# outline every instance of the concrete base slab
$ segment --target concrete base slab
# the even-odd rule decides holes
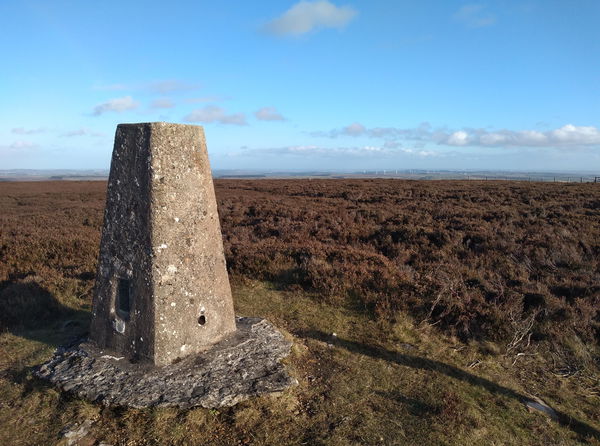
[[[48,380],[62,390],[107,406],[123,406],[139,408],[154,406],[174,406],[182,408],[200,407],[213,408],[234,405],[253,396],[268,393],[280,392],[298,383],[287,372],[280,361],[290,353],[291,343],[265,319],[255,318],[236,318],[237,331],[231,336],[204,352],[188,356],[176,363],[161,367],[148,363],[133,363],[108,351],[97,348],[94,344],[84,341],[69,348],[59,348],[48,362],[39,367],[35,372],[38,377]]]

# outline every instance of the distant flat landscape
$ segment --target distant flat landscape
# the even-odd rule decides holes
[[[212,175],[216,178],[227,179],[256,179],[267,178],[272,179],[317,178],[345,179],[376,178],[393,178],[419,180],[497,180],[520,181],[563,182],[591,182],[600,181],[600,171],[523,171],[489,170],[435,170],[413,169],[383,169],[379,170],[345,171],[326,171],[258,170],[214,170]],[[109,173],[108,169],[92,169],[88,170],[60,169],[53,170],[45,169],[10,169],[0,171],[0,181],[40,181],[71,180],[85,181],[106,180]]]

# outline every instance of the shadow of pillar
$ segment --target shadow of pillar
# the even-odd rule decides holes
[[[49,291],[35,282],[26,277],[0,282],[0,332],[9,332],[15,336],[44,344],[52,348],[72,344],[87,334],[89,328],[90,312],[73,309],[64,305]],[[32,367],[27,365],[40,353],[38,349],[29,356],[22,356],[8,363],[4,368],[0,369],[0,376],[10,381],[24,385],[23,396],[37,389],[50,387],[48,383],[36,378],[30,379]]]
[[[86,334],[88,330],[91,312],[73,309],[64,305],[49,291],[35,282],[26,278],[0,282],[0,332],[9,332],[16,336],[43,343],[52,347],[57,347]]]
[[[532,399],[514,390],[473,374],[451,365],[442,362],[413,355],[405,354],[365,344],[338,338],[333,339],[330,335],[318,330],[305,330],[293,333],[298,337],[308,338],[330,343],[352,352],[384,360],[415,369],[425,370],[446,375],[457,380],[465,382],[471,385],[482,387],[492,393],[506,396],[522,402]],[[600,441],[600,432],[596,428],[565,413],[554,409],[558,417],[558,422],[584,438],[592,437]]]

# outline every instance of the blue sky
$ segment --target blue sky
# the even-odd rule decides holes
[[[600,170],[600,2],[593,0],[540,0],[468,2],[450,0],[390,1],[176,1],[71,1],[3,0],[0,4],[2,68],[0,72],[0,169],[27,168],[108,168],[117,123],[161,121],[204,125],[213,169],[441,169]]]

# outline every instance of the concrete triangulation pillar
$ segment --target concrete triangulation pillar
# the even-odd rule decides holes
[[[111,165],[93,304],[93,313],[90,338],[99,346],[131,359],[147,359],[158,365],[165,365],[190,354],[204,351],[236,330],[235,316],[224,256],[215,196],[203,129],[199,126],[158,123],[122,124],[117,127]]]

